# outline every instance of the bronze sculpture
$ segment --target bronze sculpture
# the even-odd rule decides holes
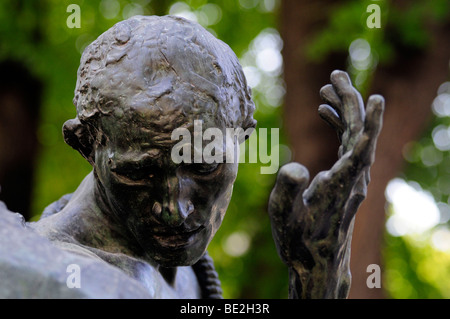
[[[65,142],[78,151],[94,168],[72,195],[67,195],[48,207],[39,222],[26,224],[8,218],[11,228],[21,232],[26,229],[35,235],[49,240],[60,250],[84,258],[80,263],[96,260],[96,266],[111,265],[121,270],[117,286],[128,280],[143,290],[136,295],[146,298],[221,298],[220,284],[206,249],[225,215],[238,169],[238,163],[174,163],[170,156],[174,142],[170,135],[178,126],[193,131],[193,120],[202,120],[205,128],[255,128],[256,122],[253,118],[254,104],[238,59],[229,47],[196,24],[177,17],[136,16],[117,24],[88,46],[82,55],[75,92],[74,103],[77,109],[77,117],[64,123],[63,131]],[[384,105],[382,96],[369,97],[366,111],[359,95],[344,72],[336,71],[331,74],[331,84],[321,89],[321,95],[327,104],[320,106],[319,114],[336,129],[342,143],[338,161],[329,171],[320,173],[309,185],[308,171],[302,165],[291,163],[281,168],[269,202],[269,209],[275,241],[279,254],[290,270],[290,298],[346,298],[349,287],[349,253],[354,214],[365,195]],[[223,143],[223,153],[236,146],[240,139]],[[91,286],[85,296],[96,297]],[[111,293],[113,297],[128,297]]]

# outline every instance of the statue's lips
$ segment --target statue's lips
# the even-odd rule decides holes
[[[205,231],[206,227],[202,225],[197,228],[191,231],[187,231],[177,232],[173,230],[169,232],[153,232],[152,236],[161,246],[169,248],[180,248],[189,246],[196,242],[196,238],[200,235]]]

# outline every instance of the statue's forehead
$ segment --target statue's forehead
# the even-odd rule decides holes
[[[135,130],[140,128],[162,134],[171,132],[180,127],[192,127],[194,120],[202,120],[207,127],[220,127],[225,116],[235,108],[239,106],[239,98],[233,99],[225,97],[223,93],[194,85],[190,83],[182,82],[175,78],[169,76],[154,85],[147,86],[139,80],[125,82],[123,87],[114,89],[107,87],[101,91],[100,103],[98,105],[104,118],[102,125],[115,126],[114,122],[118,122],[119,130]]]
[[[130,146],[150,146],[171,147],[179,141],[173,138],[174,131],[181,129],[190,134],[194,139],[194,132],[203,132],[209,128],[216,128],[225,132],[225,125],[219,121],[214,116],[204,112],[197,115],[191,114],[185,114],[182,109],[170,109],[172,110],[153,108],[143,108],[139,109],[129,109],[127,115],[119,118],[112,116],[104,117],[101,121],[101,128],[113,143],[124,144],[129,144]]]

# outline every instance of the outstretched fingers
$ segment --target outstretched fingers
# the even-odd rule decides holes
[[[305,193],[305,199],[320,210],[332,206],[337,210],[341,209],[353,189],[360,195],[365,196],[366,186],[369,181],[369,167],[374,161],[376,142],[382,126],[382,117],[384,109],[384,100],[382,96],[378,95],[373,95],[368,100],[367,107],[362,129],[355,137],[355,143],[350,152],[343,152],[342,145],[340,151],[340,158],[329,171],[319,173],[312,181],[308,189]],[[327,194],[327,200],[330,202],[334,201],[334,204],[330,206],[328,202],[323,200],[322,194]]]
[[[327,84],[321,88],[320,93],[321,98],[327,103],[320,105],[318,110],[320,117],[326,121],[337,133],[340,141],[341,141],[343,133],[345,129],[345,124],[342,118],[342,102],[335,90],[331,84]]]
[[[377,138],[380,132],[382,125],[382,114],[383,116],[385,102],[383,97],[380,95],[373,95],[368,98],[367,106],[365,124],[365,133],[372,138]]]
[[[321,88],[319,93],[320,93],[321,98],[328,104],[334,108],[339,116],[342,116],[342,102],[340,98],[337,94],[332,84],[327,84]]]
[[[352,133],[357,133],[362,129],[364,121],[365,114],[364,105],[362,98],[358,91],[353,87],[350,79],[347,73],[343,71],[336,70],[331,73],[330,79],[331,83],[337,94],[342,101],[341,113],[342,115],[342,120]]]
[[[360,161],[362,161],[362,164],[366,166],[372,164],[374,160],[377,139],[382,127],[382,120],[384,109],[385,102],[383,97],[379,95],[373,95],[369,97],[367,104],[366,115],[364,125],[364,129],[363,134],[361,134],[358,142],[355,146],[354,153],[353,157],[360,157]]]
[[[320,105],[318,110],[320,117],[326,121],[337,133],[339,137],[340,139],[345,128],[338,114],[335,109],[331,106],[327,104],[323,104],[321,105]]]

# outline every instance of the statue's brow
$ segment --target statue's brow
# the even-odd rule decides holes
[[[115,161],[115,166],[120,169],[120,168],[125,167],[130,165],[138,167],[141,166],[158,165],[162,160],[163,152],[157,149],[151,149],[146,152],[137,156],[133,153],[128,155],[125,155]]]

